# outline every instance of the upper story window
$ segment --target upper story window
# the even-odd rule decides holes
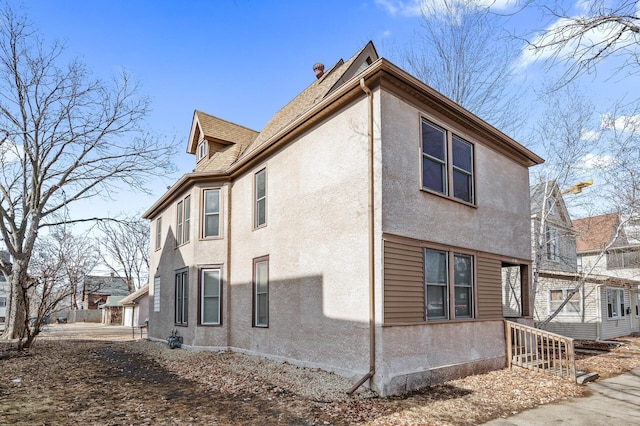
[[[208,144],[206,140],[202,140],[198,145],[197,152],[197,160],[201,160],[201,159],[206,157],[207,155],[208,148]]]
[[[569,298],[569,301],[565,305],[560,312],[562,314],[582,314],[582,300],[580,291],[576,291],[571,295],[572,289],[553,289],[549,291],[549,308],[548,312],[551,313],[555,312],[564,301],[565,299]]]
[[[618,249],[607,251],[606,256],[607,269],[619,269],[640,268],[640,249],[636,248],[630,248],[628,249]]]
[[[155,222],[155,250],[159,250],[161,248],[162,228],[162,219],[160,216]]]
[[[453,133],[425,120],[422,120],[422,187],[469,203],[475,203],[474,186],[474,146]]]
[[[424,252],[424,261],[426,296],[426,320],[473,318],[473,256],[441,250],[430,249],[426,248]],[[453,292],[453,300],[450,299]],[[450,277],[453,276],[453,283]]]
[[[208,189],[203,191],[203,196],[202,231],[203,238],[216,237],[220,236],[220,189]]]
[[[189,242],[190,238],[190,196],[186,196],[182,201],[178,202],[177,207],[177,214],[176,237],[176,244],[179,245],[184,244]]]
[[[547,227],[546,232],[546,256],[548,260],[555,261],[559,261],[559,251],[557,234],[557,230],[551,227]]]
[[[255,173],[254,178],[254,192],[255,196],[254,203],[254,227],[256,228],[266,226],[267,218],[266,210],[267,206],[266,187],[267,183],[266,168]]]

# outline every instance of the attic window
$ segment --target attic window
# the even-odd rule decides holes
[[[371,57],[367,57],[365,61],[365,62],[362,63],[358,69],[357,68],[356,74],[362,71],[368,67],[370,64],[371,66],[372,61]]]
[[[198,146],[198,152],[197,159],[199,160],[203,158],[207,155],[207,142],[203,140],[203,141],[200,142]]]

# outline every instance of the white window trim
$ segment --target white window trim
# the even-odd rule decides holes
[[[546,256],[547,260],[554,262],[559,262],[560,260],[558,241],[558,233],[556,228],[547,225],[545,232],[545,246]]]
[[[579,312],[570,311],[567,309],[570,302],[567,302],[563,308],[558,314],[563,316],[565,315],[574,316],[583,314],[583,302],[582,289],[579,289],[577,293],[579,298]],[[548,313],[550,314],[555,311],[555,308],[552,308],[551,293],[553,291],[562,291],[562,302],[566,299],[568,293],[574,289],[568,288],[552,288],[547,291]]]
[[[208,152],[208,144],[206,140],[202,140],[198,145],[197,149],[198,153],[197,157],[198,161],[206,157]]]
[[[626,307],[624,297],[624,290],[619,288],[611,287],[606,287],[606,300],[607,318],[610,320],[618,320],[626,317],[626,313],[625,311]],[[609,292],[615,292],[617,295],[614,305],[616,309],[612,309],[611,315],[609,315]],[[621,308],[621,312],[617,311]]]
[[[160,300],[161,282],[161,278],[160,276],[156,276],[155,278],[154,276],[154,289],[153,287],[154,293],[153,308],[154,312],[160,312],[160,307],[161,305]]]

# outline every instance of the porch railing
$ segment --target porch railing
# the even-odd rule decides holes
[[[573,339],[521,324],[505,320],[505,330],[508,367],[517,366],[544,373],[551,374],[576,381],[575,356]]]

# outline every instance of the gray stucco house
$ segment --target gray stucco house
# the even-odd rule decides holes
[[[195,158],[195,170],[181,177],[143,216],[151,222],[152,241],[149,316],[149,338],[163,340],[176,328],[187,346],[234,350],[335,372],[364,384],[386,396],[452,378],[505,366],[505,340],[502,307],[501,269],[517,265],[522,280],[520,318],[531,321],[530,290],[531,243],[529,213],[529,167],[542,162],[541,158],[385,59],[379,57],[371,42],[347,61],[340,60],[326,70],[320,63],[314,66],[317,78],[269,121],[260,132],[196,111],[186,148]]]

